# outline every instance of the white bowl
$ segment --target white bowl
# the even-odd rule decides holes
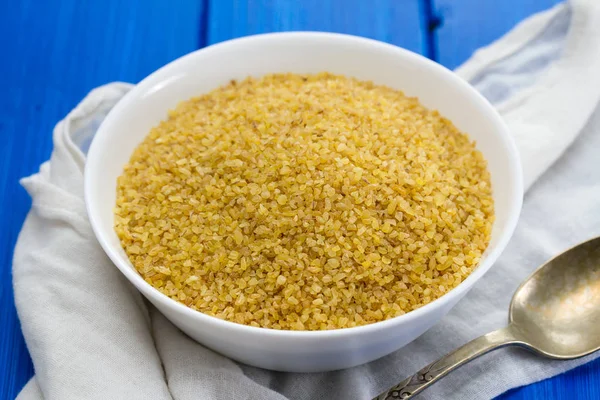
[[[494,263],[506,245],[516,225],[522,202],[522,175],[517,150],[501,118],[487,101],[467,83],[445,68],[421,56],[394,46],[363,38],[337,34],[302,32],[292,32],[253,36],[221,43],[189,54],[161,68],[134,87],[111,111],[98,130],[89,151],[85,171],[85,195],[90,222],[100,243],[110,258],[133,285],[172,322],[191,337],[210,348],[231,358],[250,365],[281,371],[314,372],[348,368],[380,358],[406,345],[434,325],[457,303]],[[231,80],[277,72],[314,73],[326,71],[372,81],[402,90],[408,95],[417,96],[425,106],[438,110],[461,130],[469,134],[487,160],[492,179],[496,215],[491,242],[479,266],[465,281],[442,297],[416,310],[392,319],[360,327],[326,331],[285,331],[251,327],[218,319],[193,310],[165,296],[144,281],[130,263],[113,228],[113,210],[116,199],[116,181],[135,148],[147,134],[178,102],[211,90]]]

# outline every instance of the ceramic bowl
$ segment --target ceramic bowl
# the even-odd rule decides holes
[[[517,150],[503,121],[491,105],[471,86],[449,70],[415,53],[382,42],[346,35],[310,32],[294,32],[251,36],[214,45],[179,58],[150,75],[131,90],[110,112],[99,128],[89,150],[85,171],[85,195],[90,221],[99,242],[113,262],[133,285],[176,326],[202,344],[235,360],[254,366],[281,371],[314,372],[348,368],[380,358],[406,345],[438,322],[478,281],[492,266],[505,247],[515,227],[521,207],[523,190],[521,170]],[[129,261],[113,228],[113,213],[116,197],[116,181],[135,148],[155,125],[179,102],[209,91],[232,80],[278,72],[315,73],[325,71],[371,81],[404,91],[408,96],[417,96],[425,106],[437,110],[473,139],[487,160],[491,175],[496,214],[491,241],[479,265],[465,281],[442,297],[416,310],[392,319],[360,327],[325,331],[288,331],[251,327],[219,319],[193,310],[165,296],[144,281]]]

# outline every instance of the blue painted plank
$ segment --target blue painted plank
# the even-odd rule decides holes
[[[437,61],[449,68],[453,69],[470,57],[475,50],[492,42],[500,37],[514,27],[517,23],[535,13],[549,8],[563,1],[561,0],[513,0],[509,1],[487,0],[425,0],[431,3],[434,16],[440,19],[440,25],[433,36]]]
[[[421,16],[421,0],[376,0],[372,1],[354,0],[308,0],[300,1],[278,0],[212,0],[208,12],[210,22],[207,33],[207,40],[209,44],[247,35],[270,32],[301,30],[325,31],[352,34],[372,38],[394,44],[419,53],[427,54],[426,43],[426,23]]]
[[[5,56],[0,65],[0,224],[0,399],[13,399],[32,374],[33,370],[21,333],[14,306],[10,272],[12,253],[17,235],[30,204],[28,196],[18,184],[19,178],[33,173],[50,154],[52,129],[55,123],[77,104],[88,91],[97,86],[115,80],[136,82],[160,66],[198,47],[201,36],[200,23],[204,4],[202,0],[180,0],[174,5],[170,0],[131,0],[124,2],[117,0],[90,1],[68,0],[21,0],[0,2],[0,48]]]

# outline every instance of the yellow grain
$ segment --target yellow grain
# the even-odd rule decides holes
[[[494,213],[490,179],[485,160],[466,135],[458,131],[451,122],[398,91],[345,77],[324,73],[312,75],[277,74],[235,82],[181,103],[139,145],[118,181],[114,227],[133,265],[146,281],[166,295],[201,312],[238,323],[277,329],[312,330],[352,327],[372,323],[401,315],[434,300],[463,281],[475,268],[489,242]]]

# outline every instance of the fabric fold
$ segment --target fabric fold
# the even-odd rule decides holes
[[[116,85],[94,90],[64,121],[57,125],[54,134],[54,149],[50,161],[42,165],[39,173],[21,181],[33,199],[31,210],[20,233],[13,261],[13,280],[16,306],[36,372],[35,381],[22,393],[21,398],[35,398],[39,392],[47,399],[86,399],[126,398],[133,399],[170,398],[160,361],[152,338],[148,313],[142,298],[110,262],[96,241],[88,221],[83,198],[83,154],[71,141],[78,124],[87,130],[92,120],[103,117],[97,106],[102,105],[109,110],[124,93],[118,93]]]

